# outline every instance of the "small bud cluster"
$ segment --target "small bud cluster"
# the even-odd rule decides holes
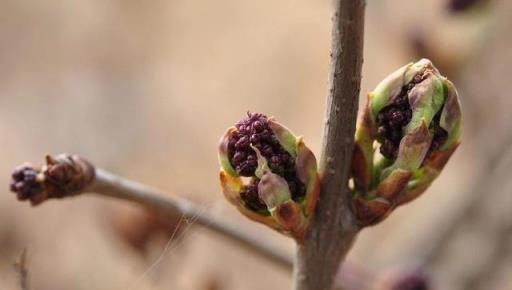
[[[377,120],[378,130],[377,128],[378,139],[382,141],[380,148],[381,154],[387,158],[396,158],[400,142],[403,136],[403,127],[407,125],[411,119],[412,115],[412,111],[409,104],[407,96],[407,89],[404,88],[401,93],[392,104],[381,110],[377,116]]]
[[[29,200],[32,205],[37,205],[50,198],[60,198],[77,194],[81,192],[85,187],[91,183],[95,175],[94,167],[86,160],[76,155],[70,155],[62,154],[54,157],[50,156],[46,156],[46,165],[35,167],[29,164],[22,165],[14,170],[12,174],[12,181],[10,186],[10,190],[17,194],[19,200]]]
[[[268,162],[268,165],[272,172],[285,178],[288,184],[293,199],[297,200],[304,196],[305,192],[305,186],[297,179],[295,168],[295,161],[291,156],[280,144],[277,138],[269,126],[269,121],[266,115],[258,113],[252,113],[248,112],[246,117],[238,122],[235,126],[237,130],[232,135],[229,140],[228,147],[228,157],[231,164],[239,175],[247,177],[253,177],[251,183],[244,188],[241,196],[247,206],[253,209],[265,209],[264,203],[259,199],[257,186],[259,181],[254,175],[258,165],[256,153],[251,146],[253,146],[258,149]]]
[[[258,185],[260,181],[261,180],[257,178],[253,178],[249,184],[244,186],[240,194],[241,199],[243,200],[246,206],[252,210],[259,211],[266,210],[267,208],[265,204],[266,203],[263,203],[259,197],[258,192]]]
[[[246,117],[227,129],[220,139],[218,155],[221,168],[219,177],[224,196],[232,204],[245,216],[254,221],[268,226],[299,241],[303,240],[311,221],[320,191],[320,179],[318,175],[317,164],[314,154],[305,144],[303,137],[297,136],[273,118],[259,113],[252,113],[248,112]]]
[[[30,164],[25,164],[15,169],[12,174],[12,180],[10,186],[10,190],[15,193],[16,193],[19,200],[25,200],[30,199],[30,197],[43,191],[43,185],[37,181],[37,177],[38,173],[35,168],[29,165]]]
[[[387,106],[378,113],[376,122],[378,126],[377,133],[377,138],[380,143],[381,141],[380,151],[382,155],[389,159],[393,159],[397,157],[398,149],[404,134],[403,129],[410,121],[412,117],[412,111],[408,99],[408,93],[417,84],[424,80],[419,74],[409,84],[403,87],[401,93],[393,102],[393,103]],[[430,125],[430,130],[434,136],[430,147],[429,152],[436,150],[447,140],[447,133],[439,124],[442,108],[436,115]]]
[[[458,94],[454,84],[441,74],[429,59],[422,59],[414,63],[409,63],[387,76],[369,95],[368,101],[356,129],[352,168],[354,191],[352,206],[359,223],[363,226],[374,225],[386,218],[395,208],[413,200],[422,194],[439,175],[445,165],[460,143],[461,111]],[[375,145],[379,146],[380,156],[375,156]]]

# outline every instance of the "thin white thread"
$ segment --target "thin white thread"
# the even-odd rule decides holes
[[[167,242],[164,248],[158,258],[153,263],[127,290],[131,290],[135,288],[140,282],[151,274],[160,264],[168,253],[174,250],[186,240],[188,240],[194,234],[190,234],[185,237],[186,231],[187,233],[199,216],[201,216],[209,206],[200,206],[201,210],[194,214],[192,217],[188,218],[182,214],[173,232]],[[184,238],[181,239],[171,247],[174,241],[174,237],[178,231],[183,221],[188,225],[183,229],[181,234]]]

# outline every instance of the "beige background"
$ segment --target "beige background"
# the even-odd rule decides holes
[[[271,240],[285,252],[294,253],[291,241],[244,219],[223,200],[217,181],[216,143],[221,133],[248,110],[264,112],[275,117],[302,136],[317,154],[319,150],[328,65],[330,25],[330,1],[280,0],[242,1],[238,0],[200,1],[189,0],[117,1],[89,0],[55,1],[0,0],[0,183],[3,189],[0,196],[0,289],[16,289],[16,276],[10,264],[24,247],[28,247],[33,289],[203,289],[214,280],[224,289],[287,289],[292,285],[288,273],[200,228],[186,227],[182,241],[172,243],[158,264],[153,263],[162,252],[162,244],[155,241],[146,260],[142,259],[121,242],[109,225],[111,216],[134,210],[124,203],[89,196],[47,203],[36,208],[20,203],[7,191],[9,173],[14,166],[28,160],[41,161],[44,154],[66,152],[83,154],[99,166],[199,202],[204,209],[232,219],[243,227]],[[442,1],[368,0],[362,92],[368,92],[389,72],[416,58],[411,50],[410,37],[417,31],[423,31],[431,49],[437,53],[447,66],[457,63],[452,75],[461,93],[465,113],[463,145],[428,193],[410,205],[399,209],[386,222],[362,232],[348,260],[375,273],[413,265],[450,212],[460,207],[482,171],[479,165],[493,147],[494,140],[510,130],[508,90],[512,57],[510,50],[510,4],[498,1],[490,11],[455,17],[446,13]],[[458,278],[486,246],[463,238],[456,246],[464,249],[461,255],[446,259],[449,268],[433,277],[438,289],[458,289]],[[510,285],[511,262],[499,268],[505,272],[492,278],[498,286]]]

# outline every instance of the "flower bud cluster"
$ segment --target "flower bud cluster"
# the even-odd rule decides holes
[[[361,224],[366,225],[374,224],[385,218],[395,207],[412,200],[424,192],[440,172],[459,144],[461,120],[461,112],[457,92],[452,83],[442,76],[429,60],[423,59],[417,62],[409,64],[392,73],[378,85],[374,92],[370,93],[356,130],[354,154],[352,164],[352,170],[354,182],[354,191],[353,208]],[[376,145],[379,149],[380,156],[374,153]]]
[[[94,167],[87,161],[80,156],[63,154],[56,156],[46,156],[46,164],[40,167],[29,164],[28,163],[16,168],[12,174],[12,180],[10,186],[10,190],[16,194],[20,201],[29,200],[32,205],[36,205],[50,198],[60,198],[80,193],[85,187],[91,183],[94,178]]]
[[[284,233],[299,239],[303,234],[309,222],[319,189],[319,185],[316,167],[316,160],[313,154],[305,145],[301,137],[296,137],[286,128],[273,119],[259,113],[248,112],[246,117],[237,122],[234,127],[229,128],[221,139],[219,150],[219,159],[221,166],[221,182],[226,198],[236,206],[244,214],[250,218],[268,225]]]
[[[239,121],[235,126],[237,130],[230,136],[228,146],[228,154],[230,163],[240,176],[248,177],[252,177],[251,182],[244,186],[241,196],[247,206],[254,210],[265,210],[266,206],[261,200],[258,195],[258,186],[260,179],[254,175],[258,164],[258,159],[255,151],[253,147],[258,149],[263,157],[267,160],[269,168],[272,172],[281,176],[287,181],[293,200],[297,201],[305,195],[305,187],[297,177],[295,166],[295,162],[291,155],[285,150],[270,127],[268,117],[262,114],[248,112],[246,117]]]

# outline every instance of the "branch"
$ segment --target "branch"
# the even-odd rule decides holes
[[[165,194],[148,186],[117,176],[105,170],[96,168],[89,162],[80,156],[63,154],[56,156],[46,156],[46,164],[41,167],[26,163],[15,169],[12,175],[11,190],[16,193],[19,200],[29,200],[33,206],[50,199],[69,197],[89,192],[105,196],[131,201],[158,211],[163,214],[172,217],[193,219],[195,223],[222,235],[242,246],[286,269],[291,269],[292,261],[290,257],[277,249],[271,244],[242,230],[237,226],[206,212],[200,207],[184,199]]]
[[[246,232],[242,231],[235,225],[229,223],[203,210],[195,204],[184,199],[168,195],[150,187],[115,175],[107,171],[97,168],[94,182],[84,190],[102,195],[130,201],[155,209],[168,216],[182,216],[186,218],[194,219],[195,223],[223,236],[237,243],[241,246],[257,254],[286,269],[290,269],[292,262],[290,256],[276,249],[273,245]]]
[[[352,213],[350,205],[351,195],[348,184],[353,145],[353,139],[357,114],[363,56],[364,14],[365,6],[365,0],[335,0],[334,7],[331,52],[330,86],[327,101],[326,119],[324,128],[322,156],[320,163],[320,172],[322,176],[322,187],[320,197],[310,231],[303,244],[298,245],[295,273],[295,290],[308,290],[331,289],[338,267],[351,247],[359,230]]]
[[[46,156],[46,165],[39,167],[27,163],[14,170],[11,188],[17,195],[19,200],[28,200],[34,205],[38,205],[49,199],[62,198],[76,196],[88,193],[125,200],[156,210],[160,213],[173,218],[185,217],[194,220],[194,224],[202,226],[235,242],[245,248],[278,265],[287,271],[291,271],[293,266],[291,257],[278,250],[271,244],[245,231],[241,231],[238,227],[212,215],[190,201],[163,193],[153,188],[115,175],[105,170],[96,168],[92,164],[80,156],[63,154],[56,156]],[[336,289],[349,289],[354,290],[365,289],[376,280],[377,276],[371,275],[353,264],[346,264],[338,273],[335,284]],[[16,270],[20,276],[20,284],[23,290],[27,290],[28,276],[25,260],[25,250],[15,264]],[[400,280],[409,276],[400,274]]]

